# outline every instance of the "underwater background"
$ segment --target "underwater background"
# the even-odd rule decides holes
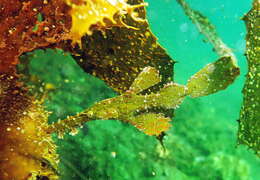
[[[241,69],[241,74],[234,84],[227,89],[206,97],[196,99],[186,98],[184,102],[175,112],[171,128],[164,140],[166,151],[155,137],[147,136],[130,125],[115,121],[93,121],[86,124],[76,136],[67,135],[61,141],[55,137],[58,146],[58,151],[61,157],[60,167],[62,180],[143,180],[238,180],[260,180],[260,161],[251,150],[244,146],[237,146],[236,140],[239,112],[242,102],[242,90],[247,70],[246,59],[244,55],[245,49],[245,39],[246,31],[244,23],[241,19],[245,13],[249,11],[251,4],[251,0],[212,0],[208,1],[202,0],[187,0],[191,7],[203,13],[216,26],[218,34],[228,46],[232,48],[238,59],[238,63]],[[45,103],[46,109],[53,112],[50,116],[50,123],[80,112],[96,102],[117,95],[100,80],[84,73],[68,53],[58,50],[38,50],[27,54],[32,60],[30,66],[30,71],[32,83],[40,82],[49,93]],[[195,73],[207,64],[214,61],[218,58],[211,45],[204,40],[202,36],[184,13],[181,7],[173,0],[146,0],[150,4],[147,8],[147,15],[152,31],[158,38],[159,42],[176,62],[174,70],[174,78],[177,83],[185,84],[191,75]]]

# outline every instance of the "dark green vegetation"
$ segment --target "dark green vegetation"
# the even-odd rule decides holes
[[[247,145],[251,148],[255,150],[260,157],[260,5],[259,1],[254,0],[253,7],[244,17],[244,20],[247,27],[247,38],[246,48],[247,46],[246,55],[248,62],[248,70],[247,77],[243,91],[244,97],[243,105],[241,111],[240,116],[240,120],[238,138],[239,142]]]
[[[219,117],[218,112],[208,111],[205,104],[200,100],[195,100],[187,99],[184,103],[177,111],[175,120],[173,122],[173,128],[168,132],[164,142],[166,149],[165,152],[159,142],[153,137],[147,136],[130,125],[122,123],[118,121],[93,121],[86,124],[76,136],[66,135],[63,140],[57,140],[59,154],[61,155],[61,161],[60,165],[61,169],[62,179],[67,180],[89,179],[98,180],[102,180],[111,179],[115,180],[128,179],[175,179],[179,180],[192,179],[223,179],[231,180],[250,179],[254,180],[259,178],[260,176],[257,166],[260,162],[256,158],[253,153],[241,147],[236,148],[236,127],[230,126],[229,122],[220,118],[216,120],[215,117]],[[30,70],[31,78],[40,80],[44,83],[43,87],[50,92],[46,103],[46,109],[50,110],[54,112],[50,117],[50,121],[54,121],[59,118],[63,119],[68,115],[72,115],[83,110],[91,105],[96,101],[114,96],[116,94],[101,81],[86,74],[80,69],[68,54],[63,55],[62,51],[46,50],[38,50],[31,54],[31,64]]]

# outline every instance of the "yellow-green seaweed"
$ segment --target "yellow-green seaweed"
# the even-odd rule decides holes
[[[115,27],[101,31],[94,31],[91,36],[86,36],[82,38],[82,50],[78,47],[71,47],[71,51],[79,65],[86,71],[102,79],[111,87],[122,95],[113,98],[104,100],[95,104],[95,105],[81,113],[54,124],[47,130],[53,132],[57,131],[60,135],[69,130],[73,134],[77,132],[77,127],[81,126],[88,121],[98,119],[116,119],[133,124],[141,130],[148,132],[142,128],[151,121],[156,124],[161,122],[162,116],[157,113],[166,114],[170,117],[165,110],[175,108],[181,103],[185,96],[198,97],[204,96],[215,93],[226,88],[233,83],[236,78],[239,74],[239,69],[236,62],[236,58],[230,48],[228,48],[217,34],[214,26],[210,23],[208,19],[199,12],[192,9],[182,0],[178,1],[183,7],[186,13],[197,26],[201,33],[205,35],[213,45],[220,57],[217,61],[207,65],[189,79],[187,86],[177,84],[172,82],[172,70],[173,62],[166,53],[156,41],[156,37],[150,32],[147,22],[136,22],[128,16],[124,20],[138,29],[128,29],[125,27]],[[158,135],[169,127],[169,119],[164,119],[166,128],[156,131],[147,133],[150,135]],[[145,12],[142,7],[137,10],[141,18],[145,18]],[[142,3],[142,0],[134,0],[133,3]],[[136,124],[136,122],[142,122],[143,126]],[[143,117],[151,117],[151,119],[146,119]],[[156,109],[154,113],[150,111]]]
[[[259,0],[254,0],[252,9],[245,15],[243,19],[245,22],[247,28],[246,45],[246,56],[248,64],[248,72],[246,76],[246,79],[243,91],[244,96],[243,101],[243,105],[240,112],[238,139],[239,144],[244,144],[251,148],[255,151],[258,156],[260,156],[260,4]]]
[[[51,125],[47,130],[49,133],[54,132],[58,132],[58,134],[63,135],[67,131],[72,132],[72,135],[78,131],[76,129],[81,126],[86,122],[92,120],[99,119],[101,120],[116,119],[133,124],[133,125],[147,133],[148,131],[148,135],[158,135],[162,132],[167,130],[170,126],[169,122],[171,118],[165,117],[162,113],[154,112],[150,112],[152,108],[160,108],[167,109],[176,108],[182,101],[186,95],[187,88],[185,86],[179,85],[175,83],[168,83],[156,93],[144,94],[138,94],[134,91],[128,91],[119,96],[98,102],[83,112],[75,116],[68,117],[67,119],[60,121]],[[150,86],[158,83],[158,79],[153,77],[158,77],[158,72],[155,68],[148,67],[143,70],[138,77],[137,76],[138,81],[134,81],[133,86],[130,87],[130,89],[135,89],[135,87],[140,87],[146,82],[146,86],[142,88],[137,91],[141,92]],[[152,119],[147,119],[144,117],[149,117]],[[151,81],[147,84],[146,81]],[[157,129],[152,127],[158,127]],[[153,129],[156,131],[151,131]],[[141,78],[143,77],[148,79]]]
[[[120,27],[112,27],[107,29],[95,30],[93,31],[92,35],[86,35],[81,40],[81,44],[82,48],[78,47],[72,47],[69,42],[62,45],[66,50],[70,51],[77,62],[85,71],[103,80],[118,93],[123,93],[128,90],[134,80],[143,69],[144,68],[149,66],[154,67],[159,70],[162,80],[159,86],[162,87],[164,83],[170,82],[173,78],[173,66],[174,62],[170,56],[167,53],[165,49],[161,47],[156,38],[152,33],[150,29],[147,21],[135,21],[130,15],[126,15],[122,21],[126,24],[134,28],[129,28],[124,26]],[[146,20],[146,12],[143,6],[135,10],[139,17]],[[133,5],[144,4],[144,0],[129,0],[128,3]]]
[[[189,90],[188,90],[191,97],[196,97],[205,96],[225,89],[232,83],[233,83],[236,78],[240,73],[239,67],[237,65],[237,61],[235,56],[232,51],[222,40],[218,35],[215,26],[210,22],[208,18],[198,11],[193,9],[183,0],[177,0],[183,9],[185,13],[189,18],[196,26],[197,28],[206,38],[213,46],[215,51],[220,57],[220,58],[213,63],[207,65],[189,79],[187,86]]]
[[[215,62],[207,65],[198,72],[193,75],[189,80],[187,84],[189,95],[192,97],[197,97],[204,96],[215,93],[221,90],[225,89],[231,84],[232,84],[235,79],[239,74],[239,69],[236,65],[235,67],[231,57],[230,56],[226,56],[219,59]]]

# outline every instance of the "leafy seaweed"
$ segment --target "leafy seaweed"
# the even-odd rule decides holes
[[[247,36],[246,41],[247,39],[246,47],[247,45],[246,55],[248,63],[248,72],[246,76],[246,80],[245,85],[243,91],[244,97],[243,101],[243,105],[241,109],[239,122],[238,141],[239,143],[244,144],[255,150],[256,154],[260,157],[260,37],[260,32],[259,28],[260,24],[260,4],[258,0],[254,0],[252,9],[244,16],[244,20],[246,24],[247,30]]]

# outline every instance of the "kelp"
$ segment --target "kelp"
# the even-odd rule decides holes
[[[195,73],[188,81],[187,85],[188,89],[188,92],[191,97],[199,97],[209,95],[225,89],[231,84],[232,84],[240,72],[238,67],[234,64],[234,62],[231,57],[222,57],[213,63],[211,63],[202,68],[199,72]]]
[[[18,58],[21,54],[38,48],[55,47],[62,40],[70,39],[74,42],[78,42],[78,37],[71,30],[75,21],[71,16],[77,15],[77,10],[73,11],[73,4],[81,1],[68,3],[62,0],[46,1],[48,0],[38,1],[34,0],[24,1],[1,1],[1,8],[0,19],[1,23],[0,32],[1,42],[0,51],[2,55],[0,59],[1,83],[0,87],[1,131],[0,179],[58,179],[57,163],[59,159],[55,151],[55,146],[51,139],[51,135],[46,130],[49,113],[45,112],[41,104],[35,98],[28,95],[28,89],[20,82],[15,70],[15,66],[19,63]],[[133,10],[145,4],[139,4],[133,7],[122,1],[116,3],[126,4],[125,6],[110,12],[110,7],[107,7],[110,13],[108,17],[99,18],[98,21],[91,23],[84,27],[86,33],[89,32],[89,27],[92,30],[102,28],[110,28],[111,22],[106,23],[109,17],[112,22],[114,17],[119,17],[117,26],[127,26],[120,20],[127,12],[134,19],[140,21]],[[115,6],[109,1],[99,1],[84,1],[84,3],[95,3],[99,4],[98,9],[92,9],[97,6],[89,7],[91,10],[100,10],[101,7],[103,16],[104,5],[108,5]],[[106,27],[103,27],[99,20],[106,20],[104,23]],[[96,14],[96,16],[101,16],[101,14]],[[96,24],[96,28],[91,26]]]
[[[124,26],[129,28],[130,26],[126,24],[121,20],[123,16],[127,14],[136,21],[144,21],[138,17],[138,13],[134,12],[135,9],[147,5],[144,3],[137,3],[136,5],[132,6],[124,1],[117,0],[113,1],[105,0],[94,1],[90,0],[77,0],[79,1],[71,0],[65,0],[66,4],[68,4],[71,8],[70,13],[72,17],[72,26],[70,30],[70,38],[75,42],[81,44],[81,37],[87,34],[90,35],[92,34],[93,26],[96,28],[102,28],[110,26]]]
[[[238,67],[236,58],[232,51],[222,40],[218,35],[215,26],[210,22],[208,18],[198,11],[193,9],[183,0],[177,0],[183,9],[185,13],[189,18],[196,26],[200,33],[205,36],[208,41],[213,45],[215,52],[221,57],[214,62],[207,65],[189,79],[187,86],[189,90],[188,90],[191,97],[196,97],[205,96],[219,91],[227,88],[231,84],[233,83],[236,78],[240,73],[239,67]]]
[[[246,81],[243,90],[244,97],[239,119],[238,144],[244,144],[253,149],[259,156],[260,150],[260,98],[260,37],[259,39],[260,33],[260,4],[258,0],[254,0],[252,9],[244,16],[243,20],[245,21],[247,29],[246,55],[248,63],[248,72],[246,76]],[[222,57],[213,64],[208,65],[196,74],[189,80],[188,85],[189,91],[192,90],[191,96],[195,97],[208,94],[218,90],[226,88],[227,85],[232,83],[237,75],[239,74],[239,70],[236,64],[236,60],[234,55],[232,52],[217,35],[214,26],[210,23],[208,19],[199,12],[190,8],[184,0],[176,0],[183,8],[185,13],[197,27],[203,35],[205,35],[209,41],[213,44],[215,51]]]
[[[206,16],[205,16],[200,12],[196,10],[191,8],[185,1],[186,0],[176,0],[178,3],[183,8],[184,12],[192,22],[193,23],[194,23],[201,34],[206,37],[207,41],[208,41],[213,45],[214,49],[219,56],[231,56],[235,62],[236,60],[236,59],[232,51],[223,41],[218,34],[215,27]]]
[[[0,59],[0,72],[7,72],[15,68],[15,67],[19,62],[19,56],[26,52],[28,52],[38,48],[45,48],[49,46],[55,47],[55,44],[61,41],[70,39],[74,42],[79,42],[82,35],[91,34],[91,32],[95,29],[107,28],[111,26],[128,26],[120,20],[127,14],[136,20],[140,21],[134,11],[136,8],[144,6],[146,4],[139,4],[135,6],[132,6],[124,1],[115,1],[99,0],[97,1],[89,0],[22,0],[24,1],[17,0],[2,0],[0,3],[0,21],[1,25],[0,30],[0,52],[2,55]],[[82,28],[77,28],[78,24]]]
[[[156,93],[144,94],[137,94],[143,91],[160,82],[159,77],[159,73],[153,68],[147,66],[140,74],[136,79],[128,91],[119,96],[98,102],[83,112],[75,116],[72,116],[51,125],[46,131],[50,133],[57,131],[61,138],[65,132],[68,131],[74,134],[76,133],[78,128],[84,124],[85,122],[98,119],[102,120],[117,119],[132,124],[140,130],[144,132],[148,135],[158,135],[165,131],[169,129],[171,119],[167,117],[162,113],[158,113],[158,110],[152,113],[150,109],[155,108],[162,108],[167,109],[176,108],[182,101],[186,95],[186,87],[173,83],[168,83]]]
[[[243,97],[243,105],[240,112],[239,124],[238,139],[238,144],[244,144],[251,148],[255,151],[258,156],[260,156],[260,3],[258,0],[254,0],[252,9],[245,15],[243,19],[245,22],[247,30],[246,43],[246,56],[248,64],[248,72],[246,76],[246,80],[243,90],[244,99]]]
[[[146,20],[146,13],[144,7],[140,7],[135,10],[135,12],[141,20],[137,21],[128,13],[121,21],[128,26],[114,26],[110,28],[97,30],[93,30],[91,35],[87,35],[82,38],[80,46],[73,46],[70,41],[60,43],[60,47],[72,53],[74,58],[84,71],[93,75],[103,80],[118,93],[122,93],[128,90],[134,80],[143,69],[148,66],[155,67],[160,73],[162,77],[162,81],[159,85],[161,88],[163,83],[166,83],[171,81],[173,77],[173,66],[174,62],[164,49],[159,44],[156,37],[152,33]],[[144,0],[131,0],[127,2],[134,7],[140,4],[144,4]]]
[[[95,106],[73,117],[71,117],[52,125],[51,132],[59,129],[59,133],[62,134],[67,130],[72,130],[82,125],[87,121],[95,119],[117,119],[131,123],[149,135],[158,135],[168,129],[169,125],[166,125],[169,120],[164,118],[165,128],[158,129],[153,132],[148,132],[143,129],[145,123],[141,126],[137,126],[133,117],[129,116],[129,112],[140,111],[146,106],[148,110],[152,106],[166,109],[173,108],[177,106],[164,106],[162,101],[157,104],[158,98],[153,98],[149,105],[149,99],[140,99],[141,96],[135,97],[128,93],[132,87],[130,83],[140,81],[139,87],[145,84],[148,79],[156,79],[156,69],[152,70],[149,75],[144,76],[146,69],[152,69],[142,67],[145,61],[145,66],[152,65],[156,68],[159,68],[159,72],[167,75],[163,76],[162,85],[171,79],[170,74],[171,62],[166,60],[167,56],[163,53],[164,51],[155,40],[157,39],[151,33],[146,22],[135,22],[130,17],[126,17],[125,21],[129,24],[133,24],[138,30],[130,30],[125,27],[116,27],[102,31],[94,31],[91,36],[86,36],[82,38],[82,49],[79,47],[68,46],[68,41],[60,45],[71,52],[81,67],[86,71],[102,79],[111,87],[123,95],[103,101]],[[216,47],[221,58],[215,62],[208,65],[191,77],[186,86],[175,84],[174,85],[181,88],[172,88],[164,94],[166,102],[170,101],[178,106],[185,96],[197,97],[204,96],[215,93],[228,87],[235,79],[239,75],[239,71],[234,54],[224,43],[217,34],[214,26],[200,13],[191,9],[184,1],[180,1],[187,13],[202,31],[210,41]],[[147,112],[153,120],[155,125],[161,123],[163,118]],[[144,9],[138,8],[138,14],[145,19],[145,13]],[[157,64],[157,56],[148,54],[153,53],[157,55],[165,56],[165,58],[158,58],[158,62],[166,64]],[[141,68],[144,68],[140,75],[136,77],[136,73],[140,72]],[[144,119],[145,114],[142,114],[139,119]],[[105,54],[100,53],[101,50],[105,50]],[[145,97],[149,97],[145,91]],[[157,97],[161,96],[159,91]],[[162,91],[168,88],[161,88]],[[134,68],[135,72],[131,72]]]
[[[193,10],[186,4],[182,4],[187,12],[192,12],[194,13],[187,13],[200,29],[209,29],[208,31],[204,30],[202,31],[210,40],[218,50],[219,54],[223,56],[215,62],[208,65],[191,77],[186,86],[170,83],[171,79],[171,70],[172,63],[149,30],[147,22],[143,21],[135,22],[131,16],[127,16],[122,20],[138,29],[131,30],[126,27],[113,27],[105,30],[93,31],[93,35],[87,35],[82,38],[81,45],[76,46],[67,41],[58,44],[59,46],[71,52],[78,63],[84,70],[104,80],[108,85],[121,94],[121,95],[114,98],[107,99],[97,103],[93,106],[75,116],[71,116],[66,119],[53,124],[47,130],[49,133],[56,132],[61,136],[66,132],[76,133],[78,128],[88,121],[98,119],[118,119],[132,124],[149,135],[159,135],[169,128],[169,118],[164,118],[164,114],[166,109],[176,108],[185,96],[198,97],[208,95],[224,89],[233,82],[239,73],[239,69],[236,64],[236,59],[232,52],[222,41],[217,35],[215,28],[205,17],[198,12]],[[137,11],[140,17],[145,18],[145,12],[143,8],[138,8]],[[164,61],[153,55],[148,55],[152,53],[166,58]],[[149,123],[154,125],[153,131],[149,130]],[[162,80],[159,80],[159,73],[162,73]],[[146,118],[151,117],[151,122]],[[163,67],[161,63],[167,63]],[[160,69],[158,73],[155,68]],[[142,4],[143,0],[138,2]],[[136,73],[140,73],[137,77]],[[152,92],[157,90],[157,93]]]
[[[56,153],[56,146],[50,136],[43,129],[47,124],[48,112],[46,112],[38,101],[27,95],[27,89],[23,87],[22,83],[17,82],[18,77],[12,74],[0,75],[0,125],[0,168],[0,179],[2,180],[9,179],[34,179],[48,177],[52,179],[58,179],[58,173],[57,169],[58,165],[58,156]]]

